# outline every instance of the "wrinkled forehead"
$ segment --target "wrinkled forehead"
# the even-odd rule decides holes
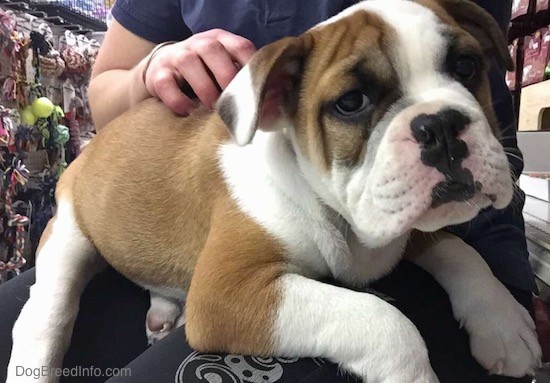
[[[460,28],[448,14],[433,0],[370,0],[360,2],[313,28],[312,33],[325,34],[330,39],[331,27],[340,24],[348,24],[349,29],[354,28],[353,24],[361,20],[379,30],[378,40],[383,51],[391,61],[393,68],[399,77],[399,81],[405,94],[415,94],[429,86],[438,86],[430,83],[435,81],[433,74],[442,71],[442,64],[451,45],[459,45],[473,53],[478,53],[480,49],[479,45],[470,35]],[[356,43],[355,49],[362,49]],[[354,52],[359,56],[361,52]]]

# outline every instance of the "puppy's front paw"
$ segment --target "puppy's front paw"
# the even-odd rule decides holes
[[[405,382],[416,383],[439,383],[439,380],[430,365],[428,364],[421,370],[415,369],[413,372],[411,368],[406,367],[401,371],[394,374],[391,374],[384,379],[379,381],[385,383],[401,383]],[[366,379],[366,383],[369,383],[371,380]]]
[[[364,383],[374,382],[385,383],[440,383],[430,364],[429,360],[427,356],[427,350],[425,348],[419,347],[411,348],[410,351],[416,351],[419,356],[414,356],[409,353],[406,360],[397,355],[392,360],[392,355],[383,360],[380,359],[375,361],[376,365],[372,365],[372,360],[359,360],[348,365],[343,364],[343,367],[348,369],[361,378]],[[401,347],[408,347],[405,343]]]
[[[365,357],[356,360],[350,363],[341,363],[341,365],[362,378],[365,383],[373,382],[386,383],[439,383],[438,378],[432,368],[430,362],[427,349],[424,341],[414,324],[394,307],[385,313],[385,319],[392,324],[392,330],[388,332],[383,332],[381,337],[376,337],[373,333],[364,337],[364,341],[367,342]]]
[[[478,302],[472,302],[475,298],[475,292],[472,291],[468,308],[459,319],[464,325],[470,336],[470,345],[472,354],[483,367],[493,374],[515,377],[521,377],[533,374],[536,367],[540,365],[542,353],[537,337],[533,320],[526,309],[518,303],[505,287],[500,282],[496,281],[495,285],[490,291],[490,299],[483,299]]]

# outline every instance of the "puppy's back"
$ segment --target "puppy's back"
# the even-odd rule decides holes
[[[230,136],[218,116],[204,110],[199,110],[189,117],[175,116],[157,100],[150,99],[141,103],[106,126],[91,142],[63,176],[62,185],[69,185],[72,191],[76,215],[82,230],[92,241],[109,263],[137,283],[149,285],[167,285],[180,288],[187,285],[197,256],[204,244],[210,223],[210,212],[215,201],[227,193],[217,164],[217,147]],[[177,270],[166,270],[167,258],[173,258],[170,262]],[[157,270],[153,276],[148,270]]]

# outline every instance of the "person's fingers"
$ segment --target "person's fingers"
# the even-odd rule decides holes
[[[191,99],[181,92],[176,79],[175,74],[168,70],[158,71],[154,76],[153,83],[155,95],[171,110],[181,115],[186,115],[197,106]]]
[[[180,75],[183,81],[187,82],[202,103],[211,108],[220,95],[218,88],[208,73],[203,62],[197,53],[188,49],[185,49],[176,56],[173,65]]]
[[[185,41],[163,49],[150,65],[147,75],[147,87],[150,93],[160,99],[173,111],[180,114],[186,114],[198,105],[190,97],[194,94],[205,106],[212,107],[220,96],[220,92],[225,89],[237,74],[239,65],[244,66],[256,51],[252,42],[243,37],[221,30],[211,30],[194,36]],[[180,85],[193,89],[187,95],[182,92]]]
[[[230,32],[221,31],[217,37],[218,41],[222,43],[226,49],[237,62],[242,66],[246,65],[253,55],[257,51],[253,43],[249,40],[243,37],[229,33]]]
[[[238,70],[233,61],[232,57],[223,44],[219,40],[205,38],[196,42],[193,46],[193,50],[198,53],[199,56],[213,75],[221,90],[224,90],[235,76],[237,74]]]

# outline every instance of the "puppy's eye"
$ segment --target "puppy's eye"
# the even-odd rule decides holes
[[[369,107],[371,103],[369,97],[360,91],[357,90],[346,93],[337,100],[334,105],[334,108],[337,113],[343,116],[350,116],[354,114],[358,113],[364,110]]]
[[[461,80],[468,80],[474,77],[477,72],[477,63],[476,59],[472,56],[468,55],[461,55],[455,59],[453,70],[455,75]]]

